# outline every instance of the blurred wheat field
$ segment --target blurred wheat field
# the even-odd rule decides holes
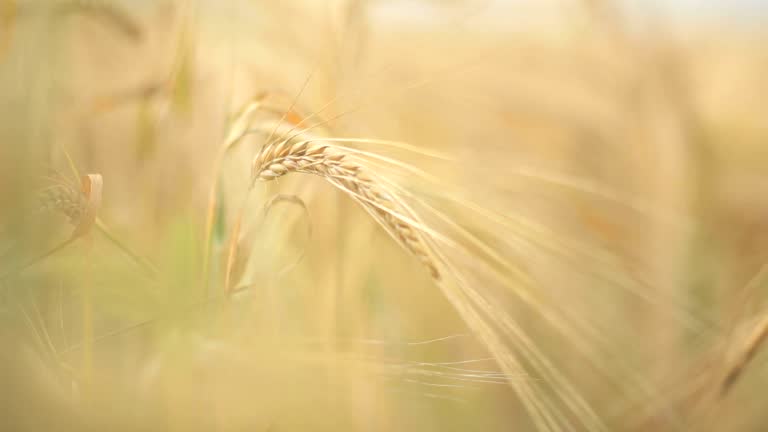
[[[768,127],[764,108],[768,87],[768,36],[760,22],[686,19],[654,6],[617,1],[491,1],[269,0],[48,1],[0,0],[0,387],[0,431],[156,430],[161,431],[405,430],[424,431],[762,431],[768,426],[763,400],[766,375],[768,224]]]

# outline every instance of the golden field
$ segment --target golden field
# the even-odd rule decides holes
[[[675,18],[659,10],[629,11],[618,1],[454,1],[298,0],[32,1],[0,0],[0,385],[0,430],[315,431],[762,431],[768,426],[763,400],[766,376],[768,218],[768,121],[764,110],[768,86],[768,36],[759,24]]]

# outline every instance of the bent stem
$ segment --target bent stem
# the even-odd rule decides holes
[[[93,303],[93,262],[92,258],[93,244],[93,235],[89,233],[85,239],[86,248],[84,257],[85,259],[84,280],[82,294],[82,330],[83,334],[82,371],[82,384],[85,404],[89,406],[93,403],[93,356],[94,334]]]

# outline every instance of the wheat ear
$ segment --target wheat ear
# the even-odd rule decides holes
[[[420,223],[411,209],[405,204],[381,182],[376,181],[375,176],[365,168],[352,153],[344,149],[324,143],[323,138],[309,139],[295,135],[264,145],[255,158],[252,167],[252,180],[270,181],[293,172],[311,174],[322,177],[351,196],[406,250],[419,260],[434,280],[441,280],[437,262],[420,227]]]
[[[752,361],[768,338],[768,315],[762,318],[757,325],[753,328],[739,352],[736,358],[729,367],[727,373],[720,386],[720,393],[721,397],[725,396],[735,384]]]

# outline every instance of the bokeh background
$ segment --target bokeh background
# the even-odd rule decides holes
[[[498,305],[516,317],[524,331],[612,431],[762,431],[768,424],[763,402],[768,368],[760,349],[766,313],[764,264],[768,261],[768,8],[759,1],[481,0],[286,0],[41,1],[0,0],[0,431],[82,430],[287,431],[299,430],[534,431],[535,427],[509,383],[541,380],[533,373],[503,374],[422,268],[348,197],[320,179],[298,174],[256,187],[248,197],[250,161],[265,139],[253,133],[222,156],[222,146],[237,111],[254,99],[268,107],[253,122],[312,117],[306,124],[329,136],[388,139],[410,143],[422,152],[369,145],[362,148],[416,166],[432,179],[382,166],[381,171],[479,238],[532,279],[533,304],[505,297]],[[41,211],[38,193],[74,173],[102,175],[104,182],[99,228],[45,258],[36,258],[65,241],[73,229],[64,215]],[[227,262],[234,235],[237,255],[229,276],[238,293],[225,295]],[[470,276],[482,257],[469,253],[453,261]],[[578,419],[565,416],[566,430],[589,430]],[[542,401],[554,400],[563,388],[542,389]],[[479,217],[475,207],[494,212],[508,221]],[[426,221],[438,232],[450,225],[436,217]],[[206,241],[206,217],[217,216]],[[479,289],[493,290],[492,283],[476,278]]]

